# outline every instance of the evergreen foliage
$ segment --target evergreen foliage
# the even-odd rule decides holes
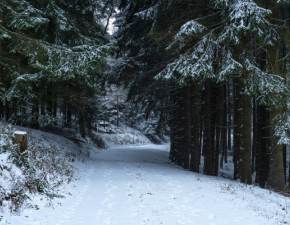
[[[83,137],[88,133],[97,119],[113,122],[121,107],[123,120],[136,127],[140,125],[140,121],[148,119],[147,126],[142,127],[148,136],[160,137],[170,129],[171,150],[170,159],[185,168],[194,171],[216,176],[224,173],[224,165],[232,161],[234,168],[232,177],[246,183],[254,183],[277,190],[284,190],[289,182],[287,168],[287,147],[290,141],[289,96],[290,2],[285,0],[164,0],[60,0],[2,0],[0,6],[0,116],[17,124],[39,127],[55,127],[78,128]],[[107,83],[117,84],[128,89],[128,104],[103,106],[99,97],[105,92]],[[117,32],[111,37],[108,33],[112,19],[116,19]]]
[[[109,50],[106,39],[103,35],[101,25],[95,22],[95,6],[94,1],[58,1],[48,0],[44,1],[30,0],[3,0],[0,5],[0,70],[1,74],[0,81],[6,87],[2,93],[1,110],[2,116],[15,123],[37,126],[57,126],[61,124],[71,126],[72,117],[79,118],[80,123],[89,123],[89,115],[95,106],[95,98],[103,91],[101,85],[105,63],[105,57]],[[57,121],[58,117],[62,117],[61,121]]]
[[[117,37],[122,61],[127,62],[118,66],[118,74],[125,83],[130,83],[131,93],[136,99],[147,99],[150,95],[152,110],[163,111],[153,106],[160,101],[166,110],[166,120],[170,127],[171,136],[171,160],[187,169],[212,175],[219,175],[223,170],[223,165],[228,162],[228,157],[233,157],[234,167],[233,177],[247,183],[255,182],[262,186],[266,186],[279,190],[285,189],[286,154],[283,153],[283,145],[289,142],[289,115],[287,105],[289,93],[288,80],[289,68],[287,64],[289,48],[288,39],[284,37],[289,31],[289,6],[288,2],[274,1],[234,0],[180,1],[176,0],[162,1],[123,1],[119,19],[120,27]],[[256,180],[252,181],[252,176],[256,171]],[[166,98],[160,98],[159,92],[164,94]],[[144,109],[148,107],[146,100],[143,104]],[[200,168],[201,160],[205,166]]]

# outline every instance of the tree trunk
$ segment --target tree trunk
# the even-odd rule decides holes
[[[83,112],[80,112],[79,115],[79,128],[81,136],[84,137],[86,136],[86,122],[85,117]]]
[[[191,86],[187,86],[185,92],[185,119],[186,123],[184,124],[186,133],[184,134],[185,136],[186,146],[184,160],[185,160],[184,164],[184,168],[187,169],[191,169],[191,163],[193,150],[194,146],[192,144],[192,112],[193,108],[192,95],[192,91],[193,91]]]
[[[286,186],[283,162],[284,160],[283,154],[284,150],[283,145],[277,143],[279,138],[275,136],[275,124],[273,124],[272,129],[272,136],[270,164],[270,169],[268,182],[269,186],[275,190],[283,190]],[[282,70],[283,66],[281,65],[280,56],[281,52],[280,51],[281,48],[272,48],[268,50],[267,59],[267,70],[275,74],[282,74]],[[286,102],[280,105],[275,105],[275,108],[271,112],[271,122],[273,122],[276,117],[287,110]],[[273,10],[273,16],[279,16],[280,18],[281,12],[279,7]],[[274,5],[270,6],[274,8]]]
[[[185,108],[186,103],[185,100],[186,92],[182,89],[179,88],[174,90],[171,94],[172,104],[173,105],[172,110],[170,113],[170,120],[171,138],[171,142],[170,159],[178,165],[184,167],[185,160],[187,156],[187,149],[188,145],[186,139],[186,125],[189,121],[186,121],[186,106]]]
[[[251,98],[243,93],[243,87],[242,89],[243,84],[241,78],[237,78],[234,82],[235,82],[235,113],[234,118],[235,122],[234,137],[234,164],[235,168],[234,175],[235,179],[240,179],[242,183],[252,184],[251,165],[251,116],[252,112],[251,107],[252,105]]]
[[[256,138],[255,143],[256,141],[255,161],[256,181],[261,187],[265,187],[269,174],[269,168],[271,149],[271,140],[270,117],[270,113],[269,109],[265,106],[260,105],[257,105],[256,118],[257,116],[256,123],[257,128],[256,131]]]
[[[279,191],[284,190],[286,184],[285,181],[284,177],[283,158],[283,146],[281,145],[275,145],[277,146],[273,146],[271,159],[270,160],[270,171],[269,178],[268,182],[269,186],[275,190]]]
[[[283,165],[284,157],[284,153],[283,155],[284,150],[284,146],[277,143],[278,142],[278,138],[274,136],[274,131],[275,127],[272,127],[272,143],[271,148],[270,165],[270,169],[268,182],[269,186],[275,190],[279,191],[284,190],[285,186],[286,186],[284,170],[284,163]],[[276,116],[282,112],[279,110],[273,110],[271,113],[271,120],[273,121]]]
[[[215,104],[216,100],[215,95],[216,93],[214,89],[212,81],[206,81],[205,87],[206,93],[206,100],[205,107],[206,109],[204,123],[204,144],[203,142],[204,148],[204,173],[208,175],[210,175],[217,176],[218,174],[216,162],[218,165],[218,160],[216,151],[215,146],[215,137],[216,115],[216,106]]]
[[[190,168],[195,172],[199,172],[200,164],[201,153],[200,136],[200,124],[201,117],[200,115],[201,111],[200,90],[196,84],[193,84],[192,91],[192,99],[193,105],[191,106],[192,110],[191,119],[192,117],[192,122],[191,126],[192,132],[192,145],[191,150],[192,148],[191,157],[191,164]]]
[[[290,159],[289,162],[289,166],[288,179],[288,186],[290,190]]]
[[[39,117],[39,107],[37,99],[35,99],[33,104],[32,107],[32,119],[31,123],[33,124],[31,124],[33,128],[39,128],[39,121],[38,123]]]
[[[228,150],[227,141],[228,123],[228,106],[227,85],[224,85],[224,94],[223,98],[224,98],[223,104],[222,115],[222,123],[221,140],[221,147],[220,147],[222,151],[222,156],[220,162],[220,167],[223,168],[223,165],[224,163],[227,159],[227,148]]]

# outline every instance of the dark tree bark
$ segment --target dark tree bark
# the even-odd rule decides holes
[[[34,102],[34,103],[32,107],[32,124],[31,124],[33,128],[39,128],[39,121],[38,123],[39,115],[39,107],[37,99]]]
[[[200,117],[201,109],[201,101],[200,90],[197,84],[193,84],[192,89],[192,99],[193,105],[191,106],[192,110],[191,119],[192,117],[191,130],[192,128],[191,147],[191,151],[192,149],[191,156],[191,164],[190,168],[195,172],[199,172],[200,164],[201,152],[200,137],[201,133],[200,135],[201,126],[200,128],[201,120],[201,115]]]
[[[176,89],[171,93],[172,105],[172,109],[170,113],[170,124],[172,141],[170,155],[170,159],[177,164],[183,167],[187,156],[188,150],[187,152],[188,142],[186,139],[186,123],[189,121],[186,121],[186,109],[185,105],[186,105],[185,99],[186,93],[184,89]]]
[[[212,81],[206,81],[205,86],[206,95],[205,104],[206,111],[204,119],[204,144],[203,142],[204,148],[203,146],[204,152],[204,173],[208,175],[210,175],[217,176],[218,174],[217,167],[218,169],[218,155],[217,150],[215,147],[215,136],[216,120],[217,116],[216,111],[217,111],[216,106],[216,93],[217,93]]]
[[[289,165],[288,178],[288,185],[290,189],[290,159],[289,161]]]
[[[85,116],[83,112],[80,112],[79,115],[79,127],[80,133],[82,137],[86,137],[86,123]]]
[[[242,182],[250,184],[252,183],[251,168],[251,151],[252,153],[251,144],[251,123],[252,105],[251,98],[243,93],[243,87],[242,89],[243,84],[240,78],[236,78],[235,83],[235,113],[234,118],[235,118],[234,141],[234,162],[235,168],[234,175],[235,179],[240,179]]]
[[[271,140],[270,117],[270,112],[269,110],[266,106],[258,105],[256,107],[256,127],[255,144],[256,149],[255,152],[255,163],[256,179],[256,183],[258,183],[261,187],[265,187],[266,185],[269,174],[269,168],[271,149]]]
[[[193,110],[192,91],[193,91],[192,86],[187,86],[185,92],[185,117],[186,123],[184,124],[186,132],[185,134],[186,148],[184,159],[185,160],[184,164],[184,168],[187,169],[191,169],[190,166],[191,168],[192,153],[194,154],[192,150],[193,150],[194,146],[192,144],[192,137],[193,133],[192,126],[193,120],[192,116],[193,114]]]
[[[223,90],[224,89],[223,101],[222,118],[222,124],[221,139],[221,143],[220,147],[222,155],[220,162],[220,167],[223,168],[223,164],[227,161],[227,154],[228,148],[227,144],[228,144],[227,140],[228,124],[228,98],[227,93],[228,95],[227,86],[225,83]]]
[[[285,186],[287,182],[287,146],[285,145],[283,145],[283,164],[284,172]]]

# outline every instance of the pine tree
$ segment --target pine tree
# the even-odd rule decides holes
[[[251,96],[257,96],[263,102],[275,101],[275,96],[279,95],[284,92],[283,78],[274,74],[266,72],[261,69],[253,56],[253,44],[258,44],[266,49],[271,47],[278,37],[277,32],[268,20],[272,11],[258,6],[254,1],[248,1],[215,1],[212,6],[214,10],[220,13],[224,17],[226,22],[216,28],[212,25],[213,29],[208,29],[206,24],[211,21],[205,21],[204,24],[196,20],[191,20],[183,25],[177,34],[171,47],[178,46],[184,54],[167,66],[158,76],[158,78],[175,80],[180,84],[184,84],[190,80],[197,80],[206,81],[207,79],[216,80],[216,82],[224,82],[231,79],[235,85],[235,102],[234,125],[235,177],[246,183],[252,183],[252,151],[251,127],[252,113],[252,103]],[[213,167],[216,163],[213,156],[209,157],[210,152],[214,152],[214,137],[215,121],[209,122],[211,117],[205,118],[205,163],[206,171]],[[214,112],[214,107],[212,102],[207,100],[206,116]],[[191,47],[187,44],[193,40],[197,43]],[[211,90],[211,88],[206,88],[206,92]],[[207,157],[211,162],[207,164]],[[210,92],[205,94],[210,96]],[[212,174],[214,172],[206,172]]]
[[[76,117],[81,117],[82,113],[88,114],[95,106],[93,100],[101,90],[100,86],[105,62],[104,58],[107,52],[106,39],[102,33],[101,26],[95,22],[93,1],[88,0],[82,1],[64,1],[58,2],[51,0],[42,1],[32,0],[3,0],[0,5],[0,68],[1,76],[0,80],[5,86],[5,92],[1,102],[4,107],[6,118],[15,123],[33,126],[60,126],[57,117],[66,117],[68,111]],[[73,117],[69,116],[68,121]]]
[[[284,26],[282,16],[271,12],[282,3],[274,1],[245,0],[173,1],[150,1],[122,1],[122,6],[118,21],[120,28],[117,37],[119,48],[119,54],[122,64],[118,69],[118,74],[123,82],[133,87],[131,94],[138,99],[146,99],[154,102],[149,105],[157,105],[160,101],[167,105],[167,110],[171,113],[169,122],[171,143],[170,159],[185,168],[199,172],[201,160],[204,160],[204,173],[211,175],[219,175],[219,168],[233,152],[235,166],[234,177],[246,183],[252,183],[252,175],[256,172],[256,182],[263,187],[267,186],[274,167],[280,171],[285,170],[285,155],[271,155],[272,149],[277,147],[276,143],[286,143],[288,139],[288,113],[279,109],[281,105],[285,105],[285,97],[289,91],[285,81],[285,70],[276,70],[268,67],[265,59],[271,50],[279,48],[281,34],[286,33],[279,28]],[[156,93],[156,86],[158,91],[164,91],[171,98],[160,99],[148,92]],[[271,65],[278,61],[285,66],[284,62],[280,55],[271,61]],[[276,165],[270,162],[271,158],[275,159]],[[281,23],[273,18],[281,18]],[[158,110],[155,106],[151,110]],[[269,7],[268,3],[274,4]],[[143,106],[147,105],[145,100]]]

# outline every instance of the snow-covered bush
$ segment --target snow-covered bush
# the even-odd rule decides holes
[[[29,194],[41,193],[50,198],[58,195],[58,191],[57,188],[62,184],[70,181],[72,177],[72,167],[69,162],[69,157],[62,157],[58,148],[49,144],[31,140],[29,146],[26,152],[21,154],[17,145],[13,144],[13,128],[6,126],[0,127],[0,205],[9,206],[12,212],[18,209],[24,202],[29,199]]]
[[[0,205],[2,206],[6,202],[10,202],[10,209],[13,211],[19,208],[27,198],[27,196],[25,193],[25,180],[24,175],[23,175],[21,170],[12,163],[11,162],[9,158],[9,154],[5,153],[3,155],[3,152],[0,156]]]

